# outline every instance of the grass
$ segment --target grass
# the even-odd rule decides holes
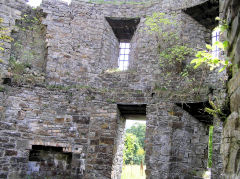
[[[140,170],[140,165],[125,165],[124,167],[123,165],[122,176],[121,174],[121,179],[146,179],[145,171],[146,167],[145,165],[143,168],[143,176]]]

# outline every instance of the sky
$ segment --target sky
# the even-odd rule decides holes
[[[33,7],[36,7],[40,5],[42,1],[43,0],[27,0],[29,1],[28,4]],[[70,4],[71,0],[60,0],[66,2],[69,4]]]
[[[126,120],[125,130],[126,129],[132,128],[130,127],[132,126],[136,123],[145,124],[146,126],[146,121],[144,120]]]

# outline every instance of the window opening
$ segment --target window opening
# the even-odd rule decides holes
[[[120,42],[120,47],[119,56],[118,63],[119,69],[123,71],[128,69],[129,63],[129,57],[130,47],[130,43],[126,42]]]
[[[120,43],[119,52],[118,64],[118,68],[122,71],[127,70],[129,66],[129,62],[130,42],[135,32],[140,21],[140,18],[130,18],[122,17],[124,18],[114,17],[106,17],[106,20],[112,28],[113,32]]]
[[[213,45],[218,41],[219,41],[220,32],[217,28],[217,30],[214,30],[212,33],[212,44],[213,48],[212,52],[212,56],[216,58],[219,58],[220,50],[217,45]]]

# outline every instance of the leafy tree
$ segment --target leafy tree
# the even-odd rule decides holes
[[[140,161],[144,161],[145,154],[144,147],[144,143],[146,127],[144,124],[136,124],[126,131],[124,147],[123,158],[125,164],[138,164],[138,165],[142,162]]]
[[[144,148],[144,143],[146,130],[146,126],[145,124],[141,124],[137,123],[130,128],[126,130],[126,133],[131,133],[135,135],[138,139],[140,147],[143,148]]]
[[[123,157],[126,165],[127,164],[133,164],[136,156],[136,154],[139,148],[140,148],[137,137],[133,134],[129,133],[126,133],[125,140],[124,157]]]

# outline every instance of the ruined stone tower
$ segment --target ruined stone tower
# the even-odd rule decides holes
[[[4,44],[5,51],[1,55],[2,62],[1,66],[0,119],[0,178],[16,179],[21,178],[50,178],[119,179],[121,174],[123,137],[125,120],[130,116],[139,116],[146,119],[146,174],[148,179],[183,179],[202,178],[202,173],[207,169],[208,149],[208,131],[209,125],[215,125],[213,178],[218,178],[222,169],[220,154],[221,121],[210,116],[202,110],[208,105],[209,98],[216,96],[225,97],[224,75],[204,69],[192,70],[188,78],[182,78],[183,66],[188,65],[193,56],[186,57],[186,63],[179,63],[175,64],[167,63],[159,64],[159,40],[155,34],[148,33],[145,29],[146,18],[156,12],[175,15],[179,24],[179,32],[182,42],[195,49],[199,49],[211,42],[211,34],[213,29],[217,24],[215,18],[219,13],[218,1],[206,0],[152,0],[88,1],[74,0],[69,4],[56,0],[44,0],[40,7],[33,9],[27,6],[26,2],[21,0],[1,0],[0,5],[1,17],[4,21],[3,25],[9,29],[9,35],[15,40]],[[118,71],[119,46],[120,42],[130,43],[129,65],[127,70]]]

